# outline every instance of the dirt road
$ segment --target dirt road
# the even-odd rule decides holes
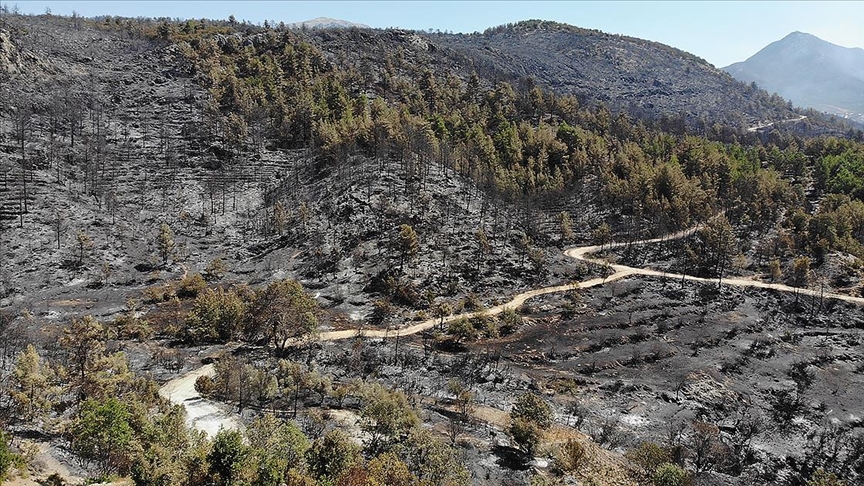
[[[864,304],[864,298],[816,290],[798,288],[782,284],[765,282],[756,280],[736,278],[724,278],[721,284],[743,287],[762,288],[811,296],[836,299],[859,304]],[[621,265],[613,264],[608,266],[615,271],[604,280],[607,282],[617,280],[628,276],[637,275],[654,276],[665,278],[701,282],[718,282],[717,278],[705,278],[673,273],[663,272],[651,269],[637,268]],[[587,255],[606,249],[610,249],[625,246],[625,243],[612,243],[604,246],[589,246],[572,248],[565,251],[565,255],[575,259],[601,265],[606,265],[605,261],[591,258]],[[660,238],[635,242],[634,244],[647,244],[673,240],[693,234],[698,228],[692,228],[688,230]],[[591,286],[589,281],[579,285],[580,287]]]
[[[576,247],[565,250],[565,255],[574,259],[608,267],[614,272],[604,278],[596,278],[576,283],[542,288],[520,293],[506,303],[484,310],[448,316],[444,318],[432,318],[402,329],[394,330],[345,330],[324,332],[319,335],[320,341],[336,341],[360,336],[377,338],[413,335],[433,328],[437,325],[465,317],[469,318],[480,315],[496,315],[508,308],[517,308],[530,299],[541,295],[597,286],[634,275],[640,275],[700,282],[714,282],[718,280],[608,263],[602,260],[590,258],[591,254],[604,250],[622,247],[627,243],[609,243],[604,245],[595,245]],[[213,436],[222,427],[227,429],[240,428],[241,424],[238,416],[229,410],[228,406],[202,398],[194,389],[195,380],[201,375],[212,375],[214,371],[213,365],[205,365],[165,384],[160,390],[161,395],[175,403],[184,405],[187,410],[188,424]],[[864,305],[864,298],[807,289],[800,289],[781,284],[734,278],[722,279],[724,285],[761,288],[812,296],[837,299]],[[637,245],[658,243],[688,236],[698,230],[699,226],[658,238],[630,243]]]
[[[804,115],[794,118],[783,120],[776,122],[771,122],[751,127],[748,128],[748,132],[755,132],[762,129],[774,126],[776,124],[780,124],[800,121],[808,118]]]
[[[238,415],[232,411],[229,405],[205,399],[199,395],[194,386],[199,376],[213,376],[215,372],[214,365],[208,364],[192,371],[167,383],[160,388],[159,394],[173,403],[182,405],[186,408],[187,416],[187,425],[206,433],[211,437],[215,436],[220,428],[231,429],[242,429],[242,424]]]

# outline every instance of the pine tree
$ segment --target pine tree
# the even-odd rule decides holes
[[[49,410],[51,406],[48,389],[50,368],[47,368],[33,345],[28,343],[27,348],[18,355],[12,377],[13,388],[12,397],[22,418],[27,421],[32,421],[42,412]]]
[[[404,263],[414,257],[417,253],[419,249],[419,244],[418,237],[414,229],[409,224],[403,224],[399,226],[399,232],[396,241],[396,248],[399,253],[400,259],[400,272],[402,271]]]
[[[94,245],[91,238],[87,233],[80,229],[76,237],[77,245],[77,259],[76,266],[80,268],[83,264],[85,258],[89,253],[93,249]]]
[[[159,232],[156,239],[157,250],[162,260],[163,265],[167,264],[168,259],[172,256],[175,245],[173,232],[167,223],[162,223],[159,228]]]

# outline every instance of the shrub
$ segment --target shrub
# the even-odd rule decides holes
[[[511,424],[509,428],[509,432],[514,441],[523,452],[529,455],[533,454],[541,438],[542,431],[550,428],[553,424],[554,416],[552,409],[544,399],[532,393],[528,392],[517,398],[510,413]]]
[[[210,376],[206,375],[202,375],[197,378],[194,385],[194,389],[202,396],[208,396],[213,393],[215,386],[215,382]]]
[[[677,465],[669,463],[664,463],[658,467],[653,476],[652,481],[653,486],[682,486],[687,484],[688,473]]]
[[[321,438],[314,441],[312,445],[306,452],[306,457],[309,470],[320,482],[332,481],[342,473],[361,460],[360,448],[352,442],[344,432],[337,430],[332,430]]]
[[[114,324],[121,339],[134,339],[140,341],[144,341],[153,336],[153,330],[150,322],[144,319],[139,318],[129,314],[115,318]]]
[[[199,274],[195,274],[188,276],[181,280],[177,287],[176,294],[180,299],[192,298],[196,297],[207,288],[207,284],[203,277]]]
[[[835,474],[827,472],[820,468],[815,471],[806,483],[806,486],[846,486],[847,483],[837,478]]]
[[[469,320],[464,317],[460,317],[460,318],[450,321],[448,328],[448,334],[452,335],[454,342],[459,343],[466,341],[472,341],[477,338],[477,334],[476,330]]]
[[[175,290],[169,285],[162,285],[158,286],[149,287],[143,290],[143,302],[150,304],[154,304],[170,300],[175,296]]]
[[[632,449],[624,455],[630,462],[634,474],[639,480],[646,481],[653,477],[659,466],[669,462],[671,458],[666,450],[658,444],[651,442],[643,442],[638,448]]]
[[[542,431],[534,422],[521,418],[517,418],[512,420],[511,424],[508,430],[518,448],[528,455],[533,455],[540,442]]]
[[[227,270],[227,267],[221,257],[217,257],[208,264],[203,273],[203,278],[209,282],[213,282],[223,279],[224,274]]]
[[[770,412],[774,420],[783,425],[788,425],[792,420],[796,416],[804,411],[804,404],[799,393],[795,390],[781,389],[775,389],[770,391],[766,398],[771,406]]]
[[[484,310],[485,307],[479,297],[473,293],[469,293],[462,301],[462,308],[466,311],[479,311]]]
[[[243,473],[244,464],[249,454],[249,447],[243,443],[243,437],[241,433],[235,430],[220,430],[214,439],[212,448],[207,457],[211,474],[218,478],[217,484],[223,484],[225,485],[236,484]]]
[[[566,443],[561,446],[555,458],[555,469],[562,473],[573,473],[578,471],[586,462],[588,458],[588,451],[582,443],[573,439],[569,439]]]
[[[512,308],[505,308],[501,314],[500,318],[501,324],[499,328],[500,334],[505,336],[513,333],[520,327],[523,322],[523,318]]]
[[[70,427],[71,444],[73,452],[86,461],[94,465],[99,477],[103,478],[127,466],[134,432],[130,423],[132,418],[126,404],[113,397],[103,402],[91,399],[82,403],[78,415]]]
[[[183,338],[192,343],[209,342],[228,342],[239,330],[241,322],[246,318],[246,303],[233,291],[206,289],[197,296],[192,307],[185,319],[185,329]]]
[[[550,428],[554,419],[554,414],[550,406],[544,399],[533,393],[528,392],[519,397],[515,402],[510,413],[511,419],[522,418],[535,423],[543,430]]]

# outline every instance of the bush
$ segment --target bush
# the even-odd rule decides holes
[[[786,426],[798,415],[804,412],[804,404],[799,393],[795,390],[781,389],[772,389],[766,398],[771,407],[770,412],[774,421]]]
[[[541,474],[535,474],[531,479],[530,486],[561,486],[565,483],[560,478],[552,477]]]
[[[522,418],[517,418],[512,420],[511,424],[508,430],[513,440],[520,450],[526,454],[532,456],[540,442],[542,434],[542,430],[533,422]]]
[[[40,483],[44,486],[67,486],[68,483],[57,473],[53,473],[45,479]]]
[[[467,295],[462,301],[462,308],[466,311],[480,311],[485,309],[485,307],[480,299],[477,295],[472,292]]]
[[[249,447],[243,443],[243,437],[241,433],[235,430],[220,430],[214,439],[212,448],[207,457],[209,466],[210,473],[218,479],[217,484],[224,484],[226,485],[235,484],[243,473],[243,466],[249,454]]]
[[[132,339],[140,341],[145,341],[152,337],[154,333],[151,325],[149,321],[134,316],[130,314],[117,317],[114,322],[114,326],[117,328],[118,334],[121,339]]]
[[[686,484],[688,477],[687,472],[677,465],[669,463],[664,463],[658,467],[653,476],[652,481],[653,486],[682,486]]]
[[[393,301],[400,304],[411,307],[422,307],[421,302],[421,297],[415,286],[412,282],[399,280],[393,288]]]
[[[532,456],[540,441],[542,432],[552,426],[554,418],[554,412],[547,402],[542,398],[532,393],[528,392],[517,398],[510,412],[511,425],[508,430],[513,440],[524,453]]]
[[[224,274],[227,270],[227,267],[221,257],[217,257],[208,264],[203,273],[204,279],[209,282],[213,282],[223,279]]]
[[[499,328],[500,334],[505,336],[513,333],[523,324],[523,318],[516,311],[511,308],[505,308],[500,317],[501,324]]]
[[[154,304],[170,300],[175,296],[175,290],[169,285],[162,285],[158,286],[149,287],[143,290],[143,302],[149,304]]]
[[[194,385],[194,390],[202,396],[208,396],[212,394],[214,390],[215,386],[215,382],[210,376],[206,375],[202,375],[197,378]]]
[[[477,334],[476,330],[469,320],[469,319],[462,317],[449,322],[447,332],[452,336],[455,343],[460,343],[466,341],[472,341],[477,338]]]
[[[827,472],[820,468],[815,471],[807,482],[805,486],[846,486],[845,482],[837,478],[835,474]]]
[[[521,418],[533,422],[541,429],[546,430],[552,426],[554,418],[554,413],[551,407],[544,399],[533,393],[528,392],[522,395],[516,400],[510,413],[511,419]]]
[[[207,288],[207,284],[203,277],[199,274],[194,274],[184,278],[177,286],[176,294],[180,299],[194,298],[196,297]]]
[[[95,470],[100,478],[104,478],[113,472],[117,472],[128,465],[134,431],[130,424],[132,417],[125,403],[115,398],[111,398],[104,402],[89,399],[81,404],[78,415],[71,425],[70,431],[72,450],[81,458],[95,466]]]
[[[569,439],[566,443],[561,446],[555,458],[555,469],[561,473],[573,473],[578,471],[586,462],[588,458],[588,451],[582,443],[573,439]]]
[[[652,442],[643,442],[639,447],[628,451],[625,456],[631,463],[632,470],[637,479],[641,481],[646,481],[652,478],[660,466],[667,463],[671,460],[669,453],[664,448],[657,444]]]
[[[185,319],[185,330],[181,333],[181,337],[192,343],[211,342],[226,342],[234,337],[240,329],[240,325],[246,317],[246,305],[240,297],[233,291],[215,290],[207,288],[198,295]]]
[[[332,481],[342,473],[361,460],[360,448],[352,442],[344,432],[337,430],[332,430],[320,438],[315,440],[310,448],[306,452],[306,457],[309,470],[320,482]]]

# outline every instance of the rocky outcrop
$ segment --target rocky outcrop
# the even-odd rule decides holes
[[[5,30],[0,30],[0,74],[8,75],[27,74],[35,74],[52,71],[50,67],[44,60],[30,52],[22,51],[15,42],[13,34],[9,31]]]

